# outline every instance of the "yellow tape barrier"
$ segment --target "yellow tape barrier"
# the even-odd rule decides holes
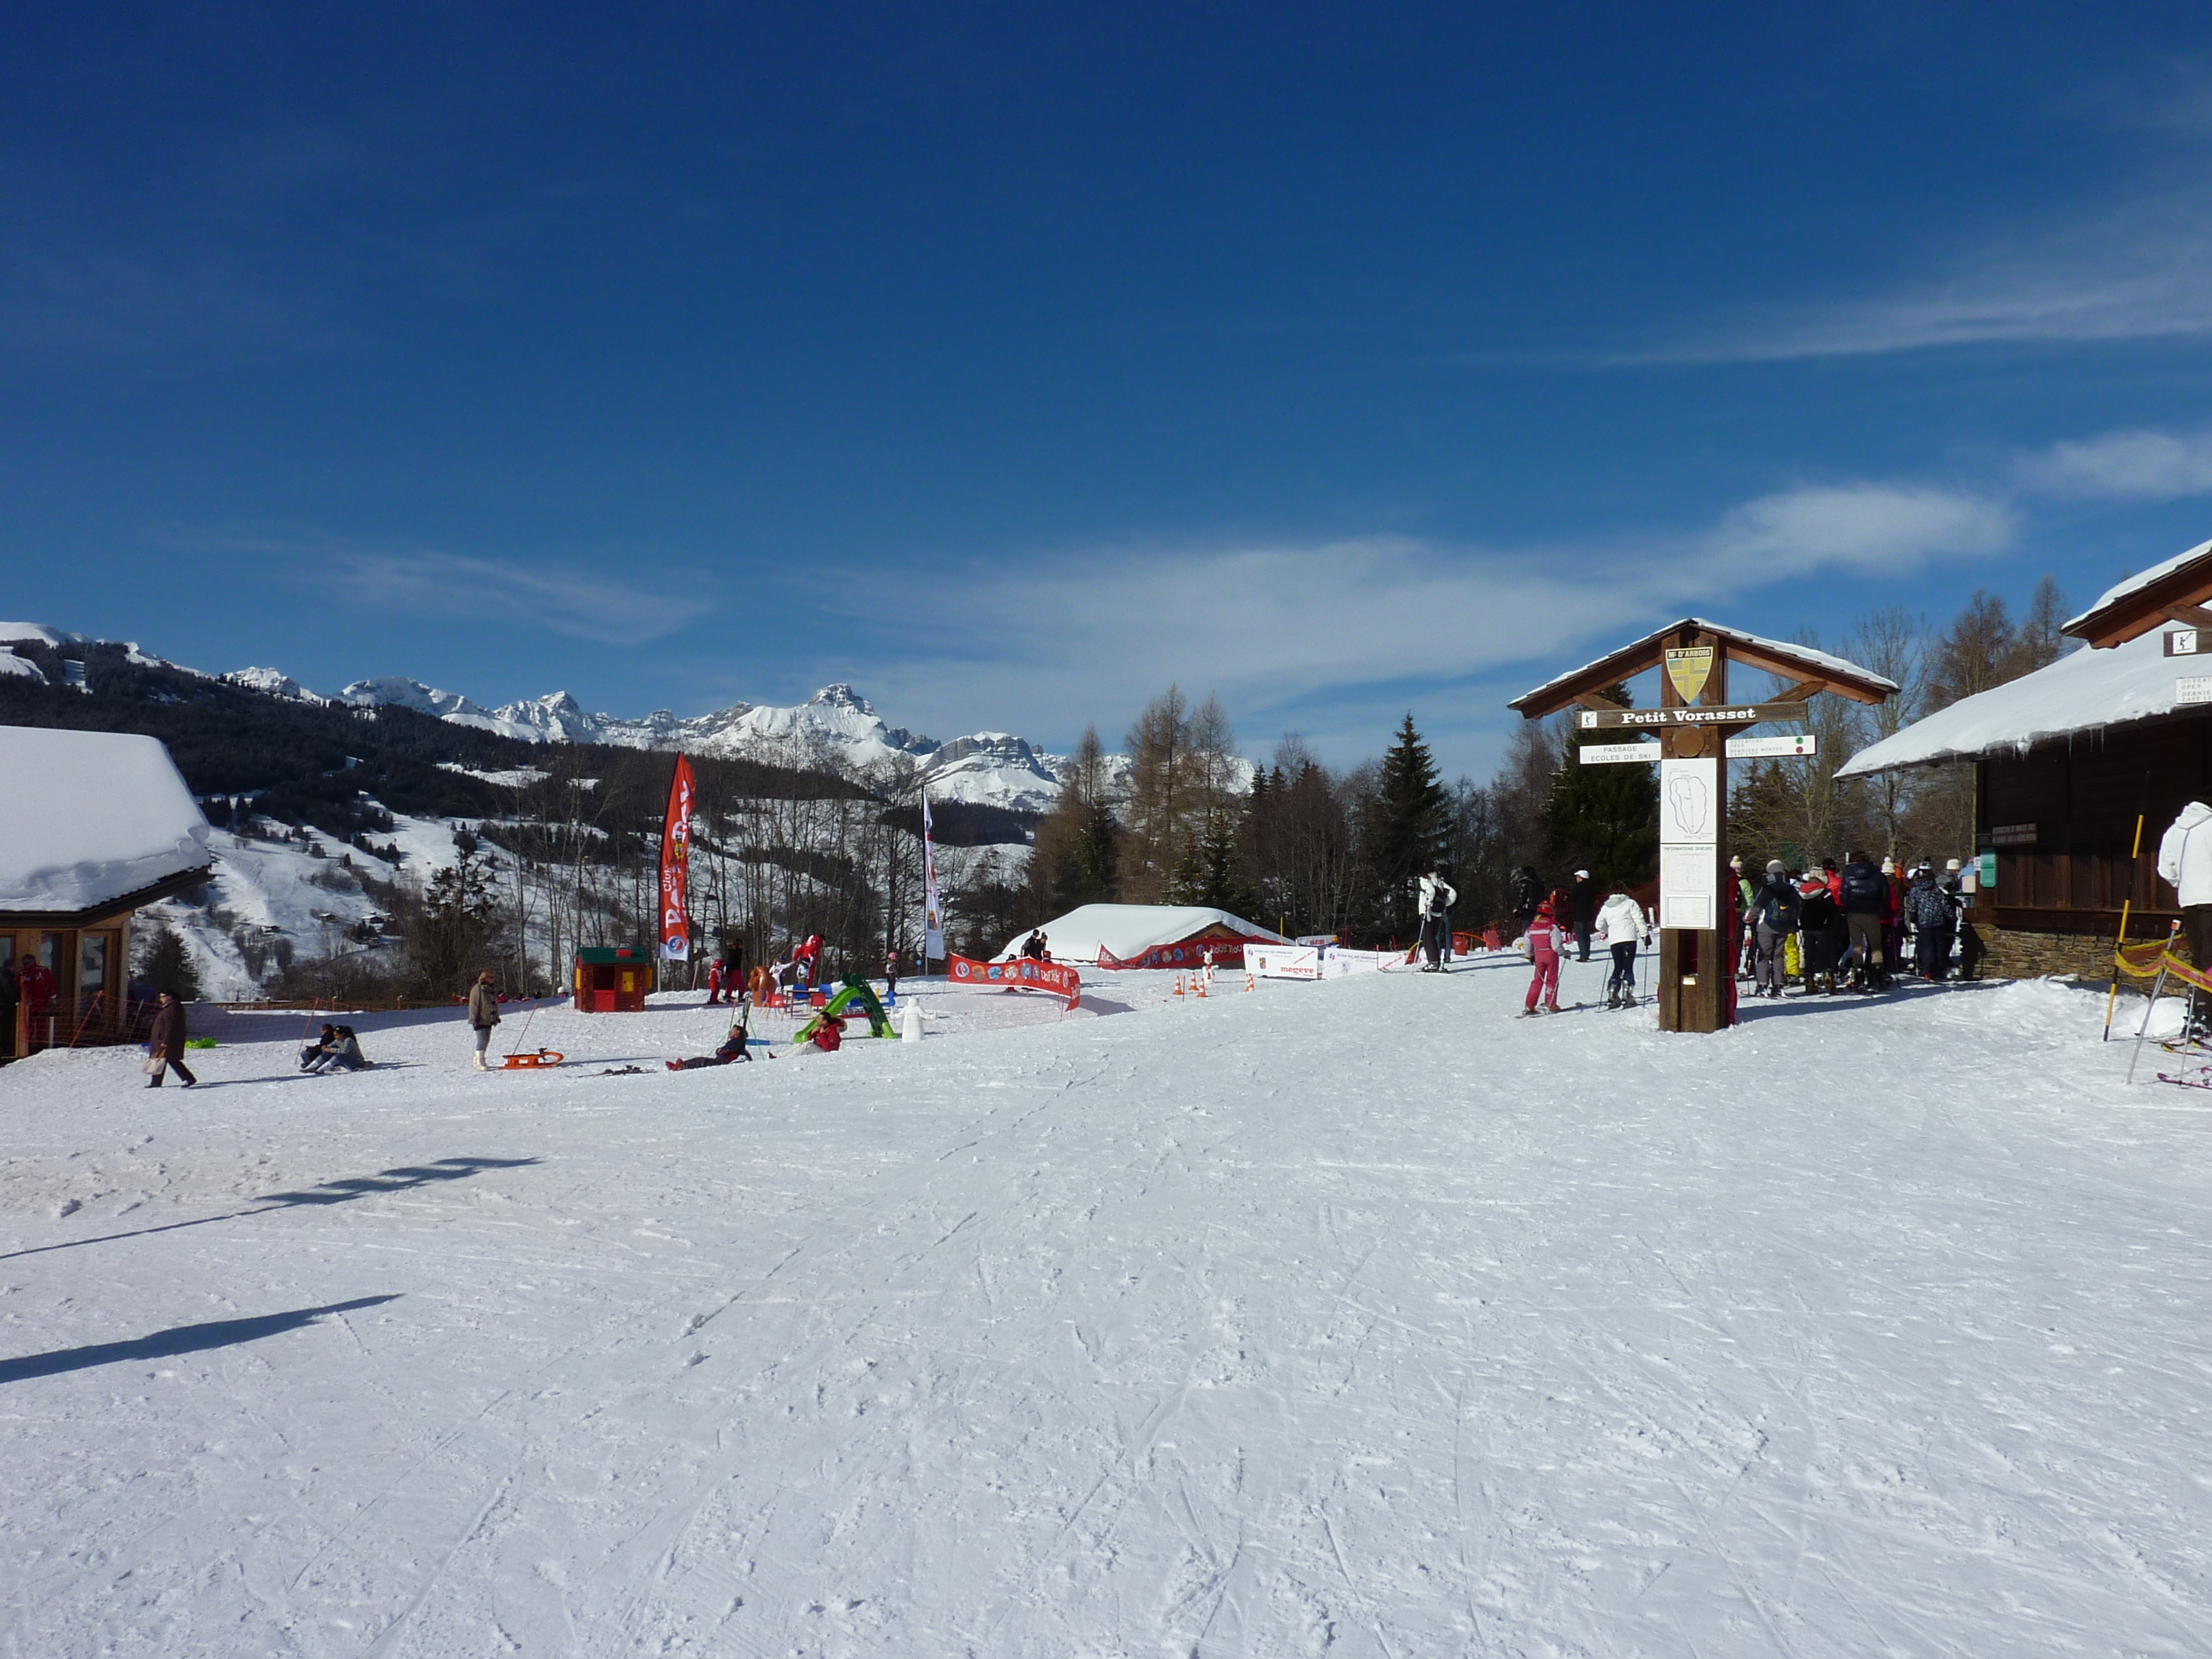
[[[2212,994],[2212,976],[2172,954],[2164,941],[2154,941],[2137,945],[2123,947],[2114,953],[2117,970],[2134,979],[2149,980],[2163,971],[2200,990]]]

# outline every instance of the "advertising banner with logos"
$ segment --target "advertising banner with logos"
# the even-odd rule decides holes
[[[955,986],[988,989],[1038,989],[1062,997],[1070,1009],[1077,1006],[1080,993],[1080,972],[1073,965],[1025,958],[1000,962],[985,962],[954,955],[948,957],[948,981]]]

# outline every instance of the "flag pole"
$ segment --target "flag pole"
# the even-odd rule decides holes
[[[2144,816],[2139,813],[2130,857],[2130,890],[2124,900],[2123,913],[2114,953],[2114,963],[2102,1041],[2108,1041],[2116,1004],[2118,985],[2120,975],[2121,951],[2124,949],[2136,865],[2139,858]]]

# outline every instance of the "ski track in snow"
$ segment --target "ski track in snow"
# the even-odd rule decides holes
[[[2127,1049],[2096,1042],[2102,999],[2046,982],[1782,1005],[1722,1037],[1662,1036],[1650,1010],[1514,1021],[1524,975],[1492,958],[1444,978],[1389,975],[1164,1003],[1167,975],[1112,975],[1127,1016],[1061,1018],[1043,999],[929,989],[930,1041],[675,1075],[657,1060],[710,1048],[722,1017],[686,998],[635,1017],[540,1012],[529,1036],[568,1053],[559,1072],[474,1075],[458,1017],[359,1018],[374,1073],[290,1076],[297,1017],[211,1018],[198,1091],[140,1089],[135,1050],[49,1056],[0,1070],[0,1655],[2046,1655],[2212,1652],[2204,1409],[2209,1096],[2121,1080]]]

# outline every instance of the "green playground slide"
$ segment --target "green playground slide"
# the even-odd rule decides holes
[[[791,1041],[795,1044],[809,1040],[824,1018],[840,1016],[856,1003],[866,1012],[872,1036],[887,1038],[895,1036],[890,1021],[871,987],[854,975],[847,975],[841,988],[830,998],[824,1007],[795,1032]]]

